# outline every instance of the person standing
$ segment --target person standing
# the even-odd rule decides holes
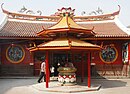
[[[38,83],[41,83],[42,81],[43,76],[44,78],[44,82],[46,82],[46,65],[44,59],[41,64],[40,76],[38,80]]]

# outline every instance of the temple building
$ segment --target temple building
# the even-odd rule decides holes
[[[57,15],[46,16],[17,13],[12,12],[5,10],[2,6],[2,10],[6,17],[4,21],[0,26],[0,76],[35,76],[39,75],[40,69],[40,64],[41,60],[47,58],[48,64],[48,70],[54,65],[55,71],[54,75],[58,77],[58,70],[57,72],[58,65],[63,66],[68,62],[73,63],[77,70],[75,75],[82,78],[91,76],[95,77],[118,76],[123,76],[125,77],[130,76],[129,72],[130,58],[130,46],[129,42],[130,38],[130,31],[126,27],[122,25],[118,18],[120,11],[120,6],[118,11],[109,14],[105,14],[92,16],[91,15],[87,16],[80,16],[74,15],[74,9],[66,8],[58,9]]]

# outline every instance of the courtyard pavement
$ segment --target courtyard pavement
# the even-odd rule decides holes
[[[92,85],[101,85],[101,88],[96,91],[90,91],[74,92],[70,92],[72,93],[66,92],[59,92],[59,90],[66,91],[70,89],[71,90],[75,90],[75,91],[79,89],[80,91],[83,88],[87,88],[87,81],[85,81],[82,83],[80,83],[80,78],[78,81],[78,86],[74,87],[70,86],[64,87],[65,86],[60,86],[56,85],[59,83],[56,81],[51,81],[49,84],[49,88],[47,89],[46,90],[44,81],[43,83],[37,83],[37,79],[39,78],[35,77],[22,77],[10,78],[6,77],[8,78],[0,78],[0,94],[130,94],[130,79],[92,79]],[[55,91],[52,90],[54,89]]]

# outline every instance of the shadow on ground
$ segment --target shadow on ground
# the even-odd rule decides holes
[[[105,79],[91,79],[91,85],[97,85],[95,84],[100,85],[101,85],[102,88],[107,88],[120,87],[126,86],[127,82],[123,81],[120,79],[107,79],[103,78]],[[78,84],[82,86],[87,86],[87,78],[83,80],[85,81],[83,82],[81,82],[81,80],[82,79],[78,78],[77,83]]]

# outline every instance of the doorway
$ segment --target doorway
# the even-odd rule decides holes
[[[39,76],[40,75],[41,63],[44,58],[45,60],[45,54],[46,53],[42,52],[38,51],[40,52],[35,52],[34,57],[34,76]]]
[[[54,53],[53,54],[53,61],[52,66],[54,66],[55,71],[54,75],[57,76],[58,76],[58,71],[57,70],[59,66],[63,66],[68,62],[74,63],[73,64],[76,69],[77,67],[76,75],[80,77],[82,75],[87,76],[87,55],[85,54],[83,54],[79,52],[73,52],[75,53],[71,52],[56,52]]]

